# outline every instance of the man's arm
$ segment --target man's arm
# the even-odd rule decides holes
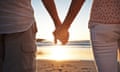
[[[68,13],[63,23],[63,28],[68,29],[69,29],[70,26],[78,13],[82,6],[85,0],[72,0]]]
[[[58,16],[57,10],[55,5],[54,0],[42,0],[43,3],[50,15],[53,20],[53,21],[55,25],[55,27],[59,27],[57,26],[61,25],[61,22]]]
[[[50,15],[53,20],[53,21],[55,25],[56,30],[61,24],[61,22],[58,16],[57,10],[55,5],[54,0],[42,0],[43,3]],[[55,33],[53,31],[54,38],[54,42],[56,45],[57,41],[58,38]]]

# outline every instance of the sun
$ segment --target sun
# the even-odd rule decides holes
[[[63,60],[67,60],[71,57],[70,56],[68,49],[61,46],[57,46],[53,47],[50,51],[50,53],[49,58],[53,60],[62,61]]]

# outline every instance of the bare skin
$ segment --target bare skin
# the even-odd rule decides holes
[[[54,41],[56,44],[58,39],[59,40],[63,43],[61,44],[66,44],[68,42],[69,38],[69,30],[70,26],[78,13],[82,6],[85,0],[72,0],[68,13],[63,23],[62,24],[58,16],[56,8],[54,1],[55,0],[48,0],[50,1],[46,0],[42,0],[46,8],[53,20],[56,28],[54,32],[53,33],[54,37]],[[47,3],[48,2],[50,3]]]

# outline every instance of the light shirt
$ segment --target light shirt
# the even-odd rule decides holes
[[[30,28],[35,21],[34,16],[33,9],[31,5],[31,0],[0,0],[0,34],[13,33],[25,31]]]
[[[90,19],[89,24],[95,23],[98,24],[96,23],[101,24],[120,24],[120,0],[93,0],[93,2],[92,6]]]

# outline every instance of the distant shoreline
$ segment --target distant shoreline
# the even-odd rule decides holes
[[[92,60],[57,60],[45,59],[35,59],[38,61],[47,61],[56,62],[54,61],[59,62],[77,62],[82,61],[87,62],[85,61],[90,62],[94,62],[94,60],[90,59]]]
[[[70,41],[65,45],[63,46],[69,46],[67,45],[71,46],[75,46],[79,45],[86,46],[91,46],[90,40],[79,40],[75,41]],[[53,46],[55,44],[53,42],[45,40],[46,39],[36,39],[36,45],[39,46]]]

